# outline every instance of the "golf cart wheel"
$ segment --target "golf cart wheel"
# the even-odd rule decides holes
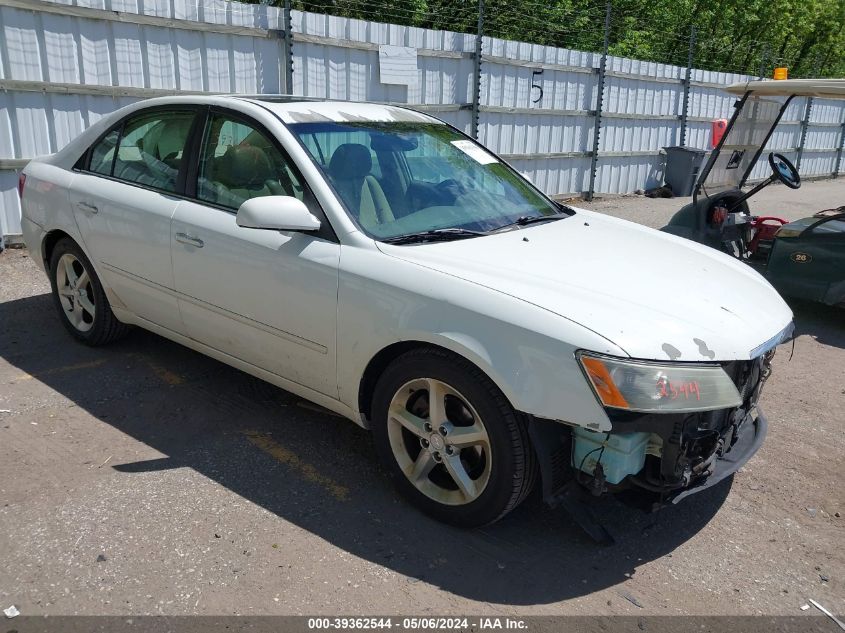
[[[464,359],[445,351],[425,348],[405,353],[390,364],[377,383],[373,398],[372,428],[377,450],[401,493],[424,512],[442,521],[463,527],[475,527],[494,522],[515,508],[530,492],[536,476],[535,458],[522,417],[515,412],[501,392],[483,372]]]
[[[116,319],[112,311],[102,286],[89,260],[76,243],[69,239],[62,239],[54,246],[49,267],[53,298],[61,320],[66,329],[78,340],[90,346],[104,345],[125,336],[130,328]]]

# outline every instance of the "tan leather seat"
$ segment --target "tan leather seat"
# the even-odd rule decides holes
[[[357,218],[363,228],[374,228],[380,224],[394,221],[395,217],[379,182],[370,173],[372,166],[372,158],[369,150],[365,145],[348,143],[339,146],[332,155],[328,170],[331,179],[343,199]]]
[[[273,195],[291,195],[282,188],[270,159],[262,148],[247,144],[242,144],[229,147],[225,154],[212,163],[212,170],[206,183],[200,182],[202,196],[224,205],[237,208],[246,200],[250,198]]]

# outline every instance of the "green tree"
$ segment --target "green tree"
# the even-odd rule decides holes
[[[845,76],[845,0],[639,0],[612,0],[609,53],[649,61],[686,65],[691,28],[695,28],[698,37],[693,57],[696,68],[757,75],[761,68],[767,77],[775,66],[789,66],[790,76]],[[502,38],[593,52],[601,50],[603,44],[605,4],[602,0],[485,0],[485,34]],[[478,0],[292,0],[293,9],[428,28],[474,33],[477,27]]]

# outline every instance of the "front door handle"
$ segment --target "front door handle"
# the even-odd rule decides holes
[[[176,240],[181,243],[193,246],[197,248],[202,248],[204,244],[203,240],[200,239],[181,232],[177,232],[175,236]]]
[[[76,204],[80,209],[86,212],[94,214],[98,213],[98,207],[92,204],[85,202],[80,201]]]

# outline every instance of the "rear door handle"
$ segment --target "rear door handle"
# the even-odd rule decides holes
[[[92,204],[85,202],[80,201],[76,204],[80,209],[86,212],[94,214],[98,213],[98,207]]]
[[[181,232],[177,232],[175,236],[176,240],[181,243],[193,246],[197,248],[202,248],[204,244],[203,240],[200,239]]]

